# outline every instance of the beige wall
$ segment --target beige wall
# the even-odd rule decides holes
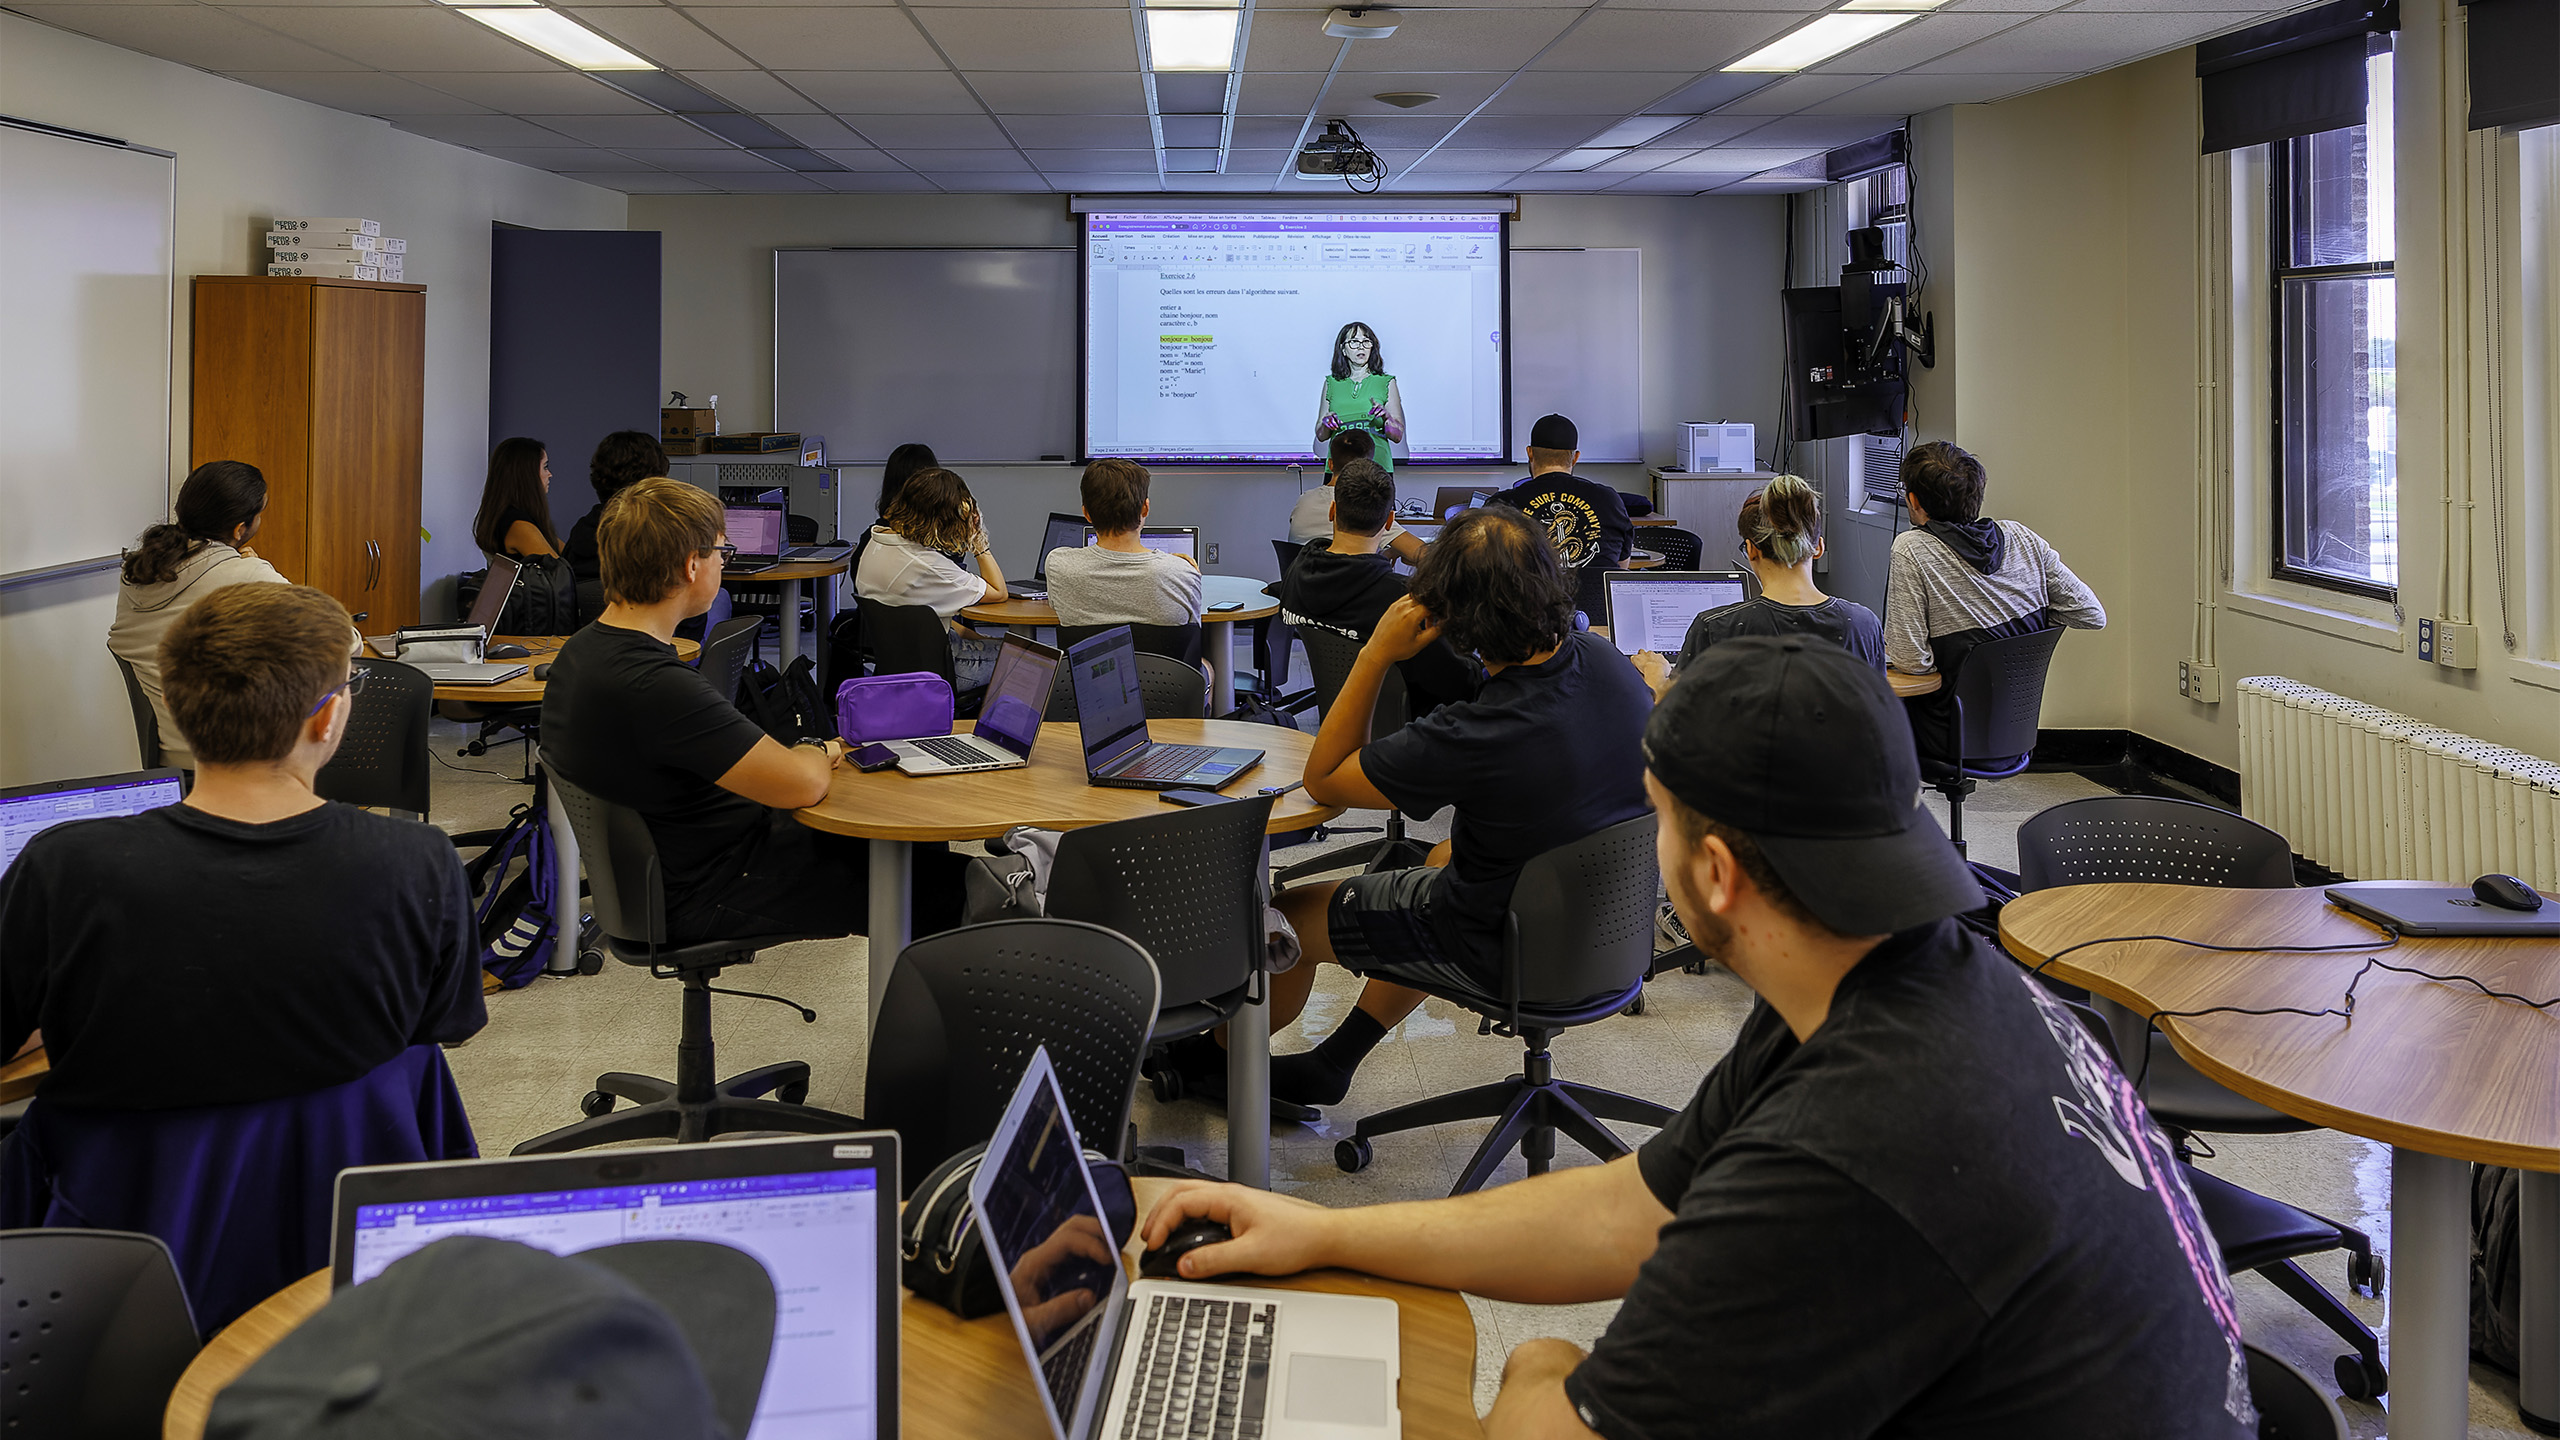
[[[428,286],[423,523],[434,535],[422,572],[437,577],[477,564],[467,533],[485,468],[488,397],[489,232],[496,221],[550,228],[623,228],[625,196],[390,129],[384,122],[310,105],[0,12],[0,103],[12,114],[173,151],[178,155],[177,275],[171,479],[182,479],[188,456],[188,276],[250,273],[264,261],[263,222],[279,214],[359,214],[412,241],[408,280]],[[103,640],[114,606],[114,577],[100,573],[0,592],[0,785],[125,769],[134,761],[131,722]]]

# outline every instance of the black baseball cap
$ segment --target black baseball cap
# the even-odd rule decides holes
[[[1578,431],[1573,421],[1563,415],[1551,413],[1538,419],[1533,425],[1528,443],[1531,448],[1569,451],[1578,450]]]
[[[1904,709],[1879,672],[1833,644],[1801,638],[1752,637],[1711,646],[1685,665],[1648,724],[1643,744],[1649,769],[1667,790],[1706,817],[1749,834],[1804,908],[1842,935],[1889,934],[1980,907],[1987,901],[1968,865],[1921,802],[1919,766]]]
[[[214,1399],[205,1433],[209,1440],[293,1440],[329,1436],[426,1440],[465,1435],[503,1440],[739,1440],[752,1422],[773,1340],[777,1310],[772,1281],[757,1259],[728,1245],[692,1240],[637,1241],[560,1256],[512,1241],[455,1235],[405,1256],[366,1283],[341,1291]]]

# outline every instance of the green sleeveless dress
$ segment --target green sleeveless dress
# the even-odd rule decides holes
[[[1376,444],[1374,460],[1392,474],[1394,466],[1390,441],[1370,412],[1371,405],[1385,406],[1393,376],[1374,373],[1357,380],[1336,379],[1328,374],[1324,382],[1323,391],[1327,412],[1346,429],[1361,429],[1371,432]]]

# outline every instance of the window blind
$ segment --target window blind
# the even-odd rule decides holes
[[[2465,0],[2468,19],[2469,129],[2477,130],[2509,126],[2529,127],[2560,123],[2560,0]]]
[[[2365,63],[2373,36],[2398,29],[2397,0],[2341,0],[2201,43],[2197,48],[2197,72],[2202,82],[2203,151],[2209,154],[2363,123],[2367,102]],[[2521,0],[2548,5],[2560,0]]]

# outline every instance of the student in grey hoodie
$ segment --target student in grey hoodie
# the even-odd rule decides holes
[[[195,759],[172,717],[161,686],[159,644],[179,616],[206,595],[227,586],[244,583],[288,583],[285,577],[250,548],[267,502],[267,485],[260,470],[244,462],[223,460],[201,464],[182,482],[174,508],[174,522],[147,528],[138,547],[124,556],[117,612],[107,640],[112,652],[131,666],[157,718],[164,765],[193,770]]]

